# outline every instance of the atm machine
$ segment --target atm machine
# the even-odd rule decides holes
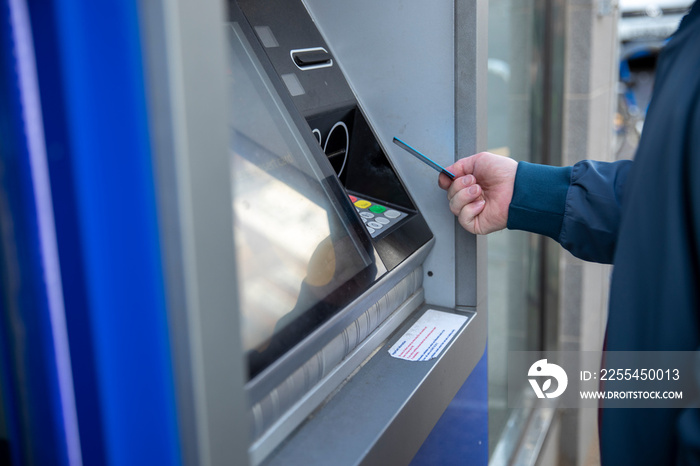
[[[230,2],[226,33],[230,95],[229,125],[234,222],[242,344],[247,366],[245,390],[249,405],[250,460],[252,464],[408,464],[484,351],[486,335],[484,245],[458,227],[437,184],[437,174],[391,144],[394,135],[437,152],[434,156],[447,166],[459,155],[476,152],[481,141],[478,114],[484,103],[475,96],[479,69],[476,24],[477,7],[435,6],[437,16],[454,21],[442,35],[432,22],[418,20],[424,8],[397,2],[336,5],[318,0],[238,0]],[[416,360],[396,357],[404,340],[417,347],[422,340],[437,345]],[[381,73],[390,73],[397,86],[392,90],[383,89]],[[433,31],[399,31],[408,20]],[[418,106],[421,97],[430,99],[430,108]],[[456,57],[455,49],[469,48],[465,57]],[[421,89],[437,81],[443,88]],[[454,82],[453,69],[465,82]],[[399,23],[395,34],[384,31]],[[425,47],[432,42],[445,47]]]
[[[20,464],[307,465],[408,464],[484,353],[486,340],[485,243],[459,227],[436,183],[438,174],[391,143],[398,136],[444,165],[485,148],[486,0],[458,2],[275,0],[156,0],[145,2],[70,2],[3,2],[11,21],[0,32],[0,134],[0,194],[4,210],[0,262],[0,456]]]

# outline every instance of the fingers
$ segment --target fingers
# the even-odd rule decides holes
[[[459,213],[458,217],[458,221],[463,228],[473,234],[483,234],[484,232],[480,228],[478,223],[480,215],[484,209],[486,201],[482,198],[469,204],[465,205]]]
[[[475,234],[479,233],[479,225],[478,217],[485,208],[485,201],[483,195],[483,191],[480,185],[476,183],[476,179],[472,174],[468,174],[455,179],[447,188],[450,211],[458,218],[459,224],[468,231]]]
[[[462,177],[456,178],[450,185],[447,189],[447,195],[449,201],[460,191],[464,189],[468,188],[476,183],[476,178],[472,175],[467,175]]]
[[[448,191],[449,204],[450,210],[456,216],[460,215],[465,206],[473,203],[479,199],[482,194],[482,190],[480,186],[467,179],[469,177],[473,178],[473,176],[470,175],[456,180],[455,181]],[[459,186],[455,189],[455,185],[463,185]]]

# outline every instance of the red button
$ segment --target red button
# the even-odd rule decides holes
[[[349,196],[349,197],[352,203],[355,203],[358,199],[357,197],[350,195]]]

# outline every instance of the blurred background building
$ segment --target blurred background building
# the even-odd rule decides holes
[[[490,0],[489,5],[488,150],[521,160],[557,165],[571,165],[584,158],[609,161],[634,157],[652,92],[656,59],[664,45],[692,4],[692,0],[531,0]],[[489,331],[488,352],[488,404],[490,464],[587,465],[599,464],[597,441],[597,412],[590,410],[557,409],[556,404],[533,400],[530,409],[507,409],[507,355],[509,351],[559,350],[564,351],[601,351],[603,342],[611,266],[582,262],[548,239],[524,232],[504,231],[489,235],[488,262]],[[451,409],[467,411],[466,396]],[[430,464],[427,451],[431,438],[420,453],[427,454],[423,464]],[[533,393],[523,386],[524,398]]]

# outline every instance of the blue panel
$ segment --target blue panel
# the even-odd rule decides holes
[[[71,346],[75,347],[75,338],[84,338],[83,347],[93,347],[96,383],[102,422],[105,462],[112,465],[167,465],[180,463],[173,379],[170,357],[153,175],[148,130],[136,2],[120,0],[103,1],[57,0],[53,3],[62,72],[67,138],[71,146],[62,148],[70,160],[80,251],[75,254],[81,260],[90,335],[80,335],[78,328],[72,327]],[[75,365],[82,364],[77,355],[72,356]]]
[[[480,466],[488,464],[488,400],[487,377],[487,350],[483,355],[412,461],[411,466],[447,465]]]
[[[59,51],[53,0],[34,0],[29,3],[41,101],[58,247],[64,260],[60,261],[60,268],[66,313],[66,322],[71,354],[78,424],[81,441],[83,463],[87,465],[105,464],[105,458],[102,423],[102,410],[98,398],[96,364],[90,317],[85,286],[85,276],[72,167],[71,148],[67,123],[64,117],[66,113],[63,72]]]
[[[2,385],[5,416],[13,462],[17,464],[31,464],[62,465],[68,462],[63,423],[63,413],[60,399],[47,295],[47,287],[39,241],[39,231],[33,182],[27,142],[27,129],[20,94],[21,85],[18,73],[18,51],[12,35],[15,31],[9,20],[9,4],[2,0],[0,7],[0,233],[2,238],[0,249],[0,354],[0,381]]]

